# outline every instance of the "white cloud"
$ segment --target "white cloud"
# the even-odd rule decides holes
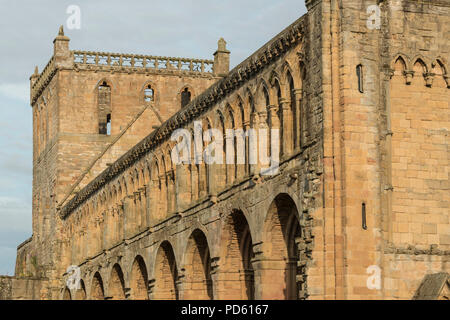
[[[0,84],[0,95],[8,99],[15,100],[28,103],[29,101],[30,94],[29,83],[27,82],[23,82],[21,83],[6,83]]]

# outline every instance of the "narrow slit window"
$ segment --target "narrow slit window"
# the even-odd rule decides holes
[[[358,80],[358,89],[360,93],[362,93],[364,92],[363,83],[363,68],[361,64],[359,64],[356,68],[356,72]]]
[[[191,98],[191,92],[187,89],[189,88],[185,88],[181,93],[181,108],[183,108],[190,102]]]
[[[362,228],[365,230],[367,230],[366,212],[366,204],[364,203],[362,203]]]

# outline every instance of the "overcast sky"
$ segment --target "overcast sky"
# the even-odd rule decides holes
[[[53,0],[0,0],[0,11],[2,15],[0,22],[0,274],[13,275],[17,245],[31,236],[32,136],[32,115],[29,103],[29,78],[37,64],[41,72],[52,55],[52,42],[58,31],[59,25],[64,25],[66,35],[70,37],[70,49],[212,59],[219,37],[224,38],[231,53],[231,68],[236,65],[306,12],[303,0],[203,0],[139,1],[135,0],[121,1],[73,0],[69,1]],[[70,15],[66,11],[70,5],[77,5],[81,11],[81,28],[69,30],[66,23]]]

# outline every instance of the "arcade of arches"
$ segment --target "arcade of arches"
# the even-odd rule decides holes
[[[98,300],[109,299],[114,300],[131,299],[135,300],[160,299],[168,300],[175,299],[196,300],[225,299],[300,299],[302,284],[298,280],[303,270],[298,267],[308,262],[308,255],[303,255],[299,245],[304,239],[302,234],[297,206],[291,197],[285,193],[281,193],[273,199],[268,208],[263,223],[250,223],[242,209],[233,209],[227,214],[221,215],[217,224],[222,230],[195,227],[182,234],[189,235],[185,239],[173,238],[173,241],[165,240],[154,245],[147,256],[138,254],[134,259],[120,259],[109,268],[101,269],[93,274],[92,278],[86,277],[81,280],[78,290],[64,289],[62,298],[68,300],[73,299],[80,300],[89,299]],[[254,239],[263,237],[261,242],[255,243]],[[306,260],[300,262],[301,256]]]

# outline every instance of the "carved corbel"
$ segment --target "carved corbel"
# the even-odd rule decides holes
[[[432,85],[434,78],[435,74],[434,73],[426,72],[428,73],[424,73],[424,77],[426,82],[426,86],[428,87],[432,87]]]
[[[412,79],[414,76],[414,74],[415,72],[411,70],[407,71],[403,71],[403,75],[405,76],[407,86],[408,85],[410,85],[412,81]]]

